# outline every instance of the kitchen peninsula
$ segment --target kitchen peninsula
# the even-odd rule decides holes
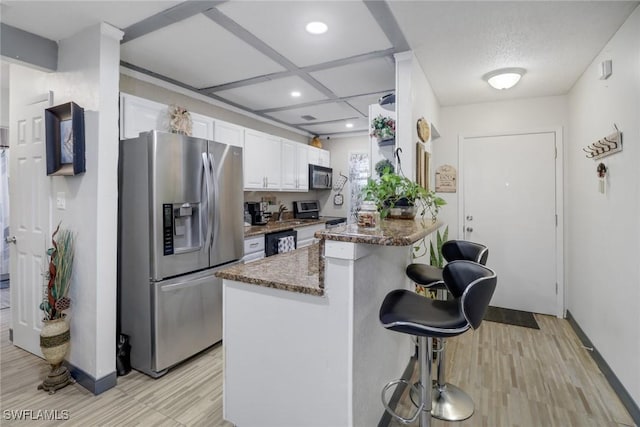
[[[383,413],[379,392],[387,382],[401,376],[413,352],[409,336],[388,332],[379,324],[378,313],[381,302],[390,290],[410,286],[404,270],[412,260],[413,244],[438,229],[442,223],[419,220],[385,220],[378,231],[359,228],[354,224],[317,232],[318,244],[249,264],[233,266],[216,274],[223,278],[224,396],[224,418],[237,426],[376,426]]]

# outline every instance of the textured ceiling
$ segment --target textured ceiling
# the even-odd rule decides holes
[[[250,112],[314,134],[328,135],[367,130],[368,106],[395,87],[394,53],[413,49],[442,106],[483,102],[514,98],[565,94],[639,3],[626,1],[499,1],[388,1],[117,1],[2,1],[1,22],[58,42],[97,22],[107,22],[125,31],[120,55],[124,67],[150,74]],[[508,91],[494,91],[481,78],[486,73],[500,67],[523,67],[528,71],[516,87]],[[330,30],[320,37],[305,33],[304,26],[313,19],[326,22]],[[290,97],[291,91],[300,91],[300,97]]]

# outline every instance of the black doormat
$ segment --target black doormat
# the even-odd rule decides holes
[[[536,329],[540,329],[534,316],[531,312],[522,311],[502,308],[489,306],[484,317],[484,321],[489,321]]]

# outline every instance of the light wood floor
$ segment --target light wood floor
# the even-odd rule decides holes
[[[566,320],[535,314],[540,330],[484,321],[478,330],[447,340],[447,381],[465,390],[473,399],[476,409],[471,418],[461,422],[449,422],[433,419],[432,427],[498,427],[502,426],[535,427],[549,426],[602,427],[634,426],[632,419],[600,371],[587,350],[583,349],[578,338]],[[407,416],[411,404],[406,391],[401,399],[402,415]],[[389,426],[397,427],[403,425],[395,421]],[[414,381],[418,378],[415,370]]]
[[[450,382],[461,387],[471,395],[476,404],[476,413],[468,420],[458,423],[433,422],[434,427],[457,426],[486,427],[515,426],[522,427],[573,426],[580,427],[633,426],[632,420],[566,321],[551,317],[536,315],[541,330],[484,322],[478,331],[449,340],[448,355],[448,377]],[[119,379],[116,387],[98,396],[93,395],[77,384],[58,391],[54,396],[35,389],[48,369],[44,361],[17,348],[8,341],[10,309],[0,310],[0,388],[0,406],[2,410],[68,410],[70,421],[11,421],[0,419],[0,425],[39,426],[54,425],[103,426],[232,426],[222,420],[222,347],[218,345],[170,372],[161,379],[155,380],[134,371]],[[401,404],[407,407],[408,398],[404,395]],[[382,413],[381,405],[371,410]]]

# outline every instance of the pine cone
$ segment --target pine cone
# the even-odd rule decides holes
[[[55,309],[59,311],[63,311],[69,308],[70,308],[70,304],[71,302],[69,298],[67,297],[62,297],[55,302]]]

